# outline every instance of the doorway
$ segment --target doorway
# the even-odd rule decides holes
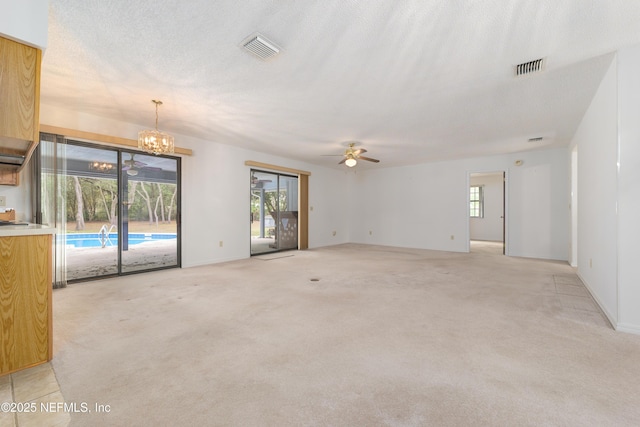
[[[298,249],[299,195],[298,177],[280,173],[250,169],[250,204],[251,256],[293,249]]]
[[[469,177],[469,244],[470,252],[499,255],[506,255],[506,235],[505,194],[506,178],[504,170],[499,172],[471,173]]]

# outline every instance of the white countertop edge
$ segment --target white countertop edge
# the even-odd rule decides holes
[[[23,236],[37,235],[54,234],[58,233],[56,227],[50,227],[45,225],[33,224],[27,225],[12,225],[0,226],[0,237]]]

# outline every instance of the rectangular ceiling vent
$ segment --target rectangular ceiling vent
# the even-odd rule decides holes
[[[543,70],[544,62],[544,58],[540,58],[535,60],[524,63],[519,64],[515,66],[515,76],[521,76],[528,75],[540,72]]]
[[[262,35],[258,34],[253,34],[255,35],[250,36],[242,42],[243,48],[254,55],[263,60],[266,60],[276,55],[280,52],[280,48],[277,47],[276,44],[270,41]]]
[[[529,137],[528,142],[539,142],[543,140],[543,137],[535,137],[534,138],[530,138]]]

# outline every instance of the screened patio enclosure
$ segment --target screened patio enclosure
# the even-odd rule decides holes
[[[268,172],[252,169],[251,173],[250,188],[251,200],[250,204],[251,238],[251,255],[255,255],[286,250],[298,249],[298,214],[299,210],[298,203],[298,177],[272,172]]]

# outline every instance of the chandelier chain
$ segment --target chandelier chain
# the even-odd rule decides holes
[[[158,107],[163,104],[162,101],[156,100],[152,100],[152,102],[154,102],[156,107],[155,116],[156,114],[155,121],[155,128],[157,132],[158,130]]]

